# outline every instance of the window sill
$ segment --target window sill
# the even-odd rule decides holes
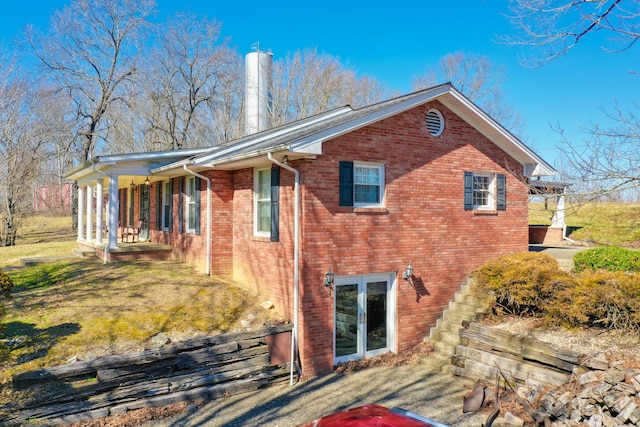
[[[376,214],[385,215],[389,213],[387,209],[383,207],[357,207],[353,209],[353,212],[357,214]]]
[[[474,216],[496,216],[498,215],[498,211],[496,210],[474,210],[473,213]]]
[[[264,242],[270,243],[271,241],[271,237],[265,236],[257,236],[255,235],[251,237],[251,241]]]

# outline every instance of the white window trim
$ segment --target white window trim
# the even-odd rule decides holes
[[[490,177],[490,182],[488,192],[488,205],[479,205],[473,204],[473,210],[496,210],[497,206],[497,178],[495,173],[473,172],[473,179],[474,177],[472,192],[472,199],[475,200],[475,176]]]
[[[185,228],[187,233],[195,233],[195,227],[190,229],[189,225],[191,221],[190,214],[190,205],[194,205],[194,214],[197,219],[197,214],[195,211],[196,199],[195,201],[196,194],[195,185],[196,185],[194,176],[187,176],[185,181],[185,200],[184,207]],[[190,197],[191,192],[193,191],[194,197]]]
[[[167,186],[170,185],[170,181],[162,181],[161,185],[162,185],[162,231],[168,231],[169,229],[168,225],[170,222],[169,218],[167,218],[165,206],[170,205],[172,201],[171,196],[168,192]]]
[[[385,168],[383,164],[375,163],[357,162],[353,162],[354,173],[353,186],[353,206],[360,208],[373,208],[384,207],[385,181],[386,181],[385,174]],[[355,192],[356,187],[357,183],[355,181],[355,169],[358,167],[364,167],[373,169],[376,168],[379,170],[380,181],[379,190],[379,194],[378,194],[380,202],[378,203],[364,203],[356,201]]]
[[[255,236],[264,237],[271,237],[271,231],[258,231],[259,217],[258,219],[259,211],[258,207],[259,197],[258,199],[259,191],[259,173],[263,171],[270,170],[270,166],[269,168],[254,168],[254,177],[253,212],[253,227]],[[269,202],[271,196],[269,192]]]

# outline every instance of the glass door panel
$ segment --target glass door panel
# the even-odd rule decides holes
[[[336,358],[360,353],[359,352],[358,343],[358,323],[359,316],[358,293],[358,283],[350,284],[335,286],[335,354]]]
[[[387,281],[380,281],[376,282],[370,282],[366,284],[366,326],[367,330],[366,341],[366,351],[378,350],[387,348]]]

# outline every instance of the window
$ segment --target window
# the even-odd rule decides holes
[[[196,219],[197,214],[196,209],[196,178],[192,176],[186,179],[186,213],[187,233],[195,233],[196,229]]]
[[[465,172],[464,181],[465,190],[464,193],[464,202],[466,210],[506,210],[506,176],[502,174]]]
[[[170,230],[171,226],[172,204],[172,188],[171,181],[166,181],[162,183],[163,188],[162,197],[162,204],[163,208],[162,213],[162,229],[166,231]]]
[[[494,198],[492,189],[494,184],[492,175],[480,174],[473,174],[473,204],[475,209],[488,209],[493,208],[493,200]]]
[[[271,215],[271,169],[256,170],[255,179],[255,234],[260,235],[270,235]]]
[[[254,175],[254,234],[258,236],[270,237],[271,241],[275,242],[279,241],[279,200],[280,168],[275,166],[269,169],[256,169]]]
[[[382,205],[384,190],[384,166],[380,165],[348,162],[340,162],[340,206],[370,207],[378,207]]]

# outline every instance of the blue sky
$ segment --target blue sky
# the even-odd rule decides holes
[[[160,19],[177,11],[188,11],[219,21],[222,25],[222,36],[229,39],[240,53],[249,53],[252,43],[259,42],[262,49],[271,49],[276,59],[309,47],[336,56],[360,74],[368,75],[403,93],[411,92],[411,80],[448,53],[460,51],[489,57],[495,65],[505,68],[508,80],[503,86],[504,99],[524,117],[523,140],[552,165],[559,166],[561,137],[549,127],[560,125],[576,145],[586,138],[583,128],[591,123],[606,123],[603,108],[611,110],[616,102],[629,108],[638,97],[639,76],[632,75],[630,71],[640,71],[636,60],[638,52],[633,50],[615,54],[603,52],[601,38],[588,37],[567,56],[537,69],[525,68],[518,63],[519,48],[497,43],[498,35],[511,34],[513,30],[504,15],[508,10],[508,0],[425,1],[385,2],[378,1],[356,2],[326,0],[322,2],[304,3],[289,1],[268,2],[200,0],[157,0]],[[53,11],[66,5],[67,0],[33,0],[4,4],[0,22],[0,37],[8,41],[19,34],[29,22],[44,29]]]

